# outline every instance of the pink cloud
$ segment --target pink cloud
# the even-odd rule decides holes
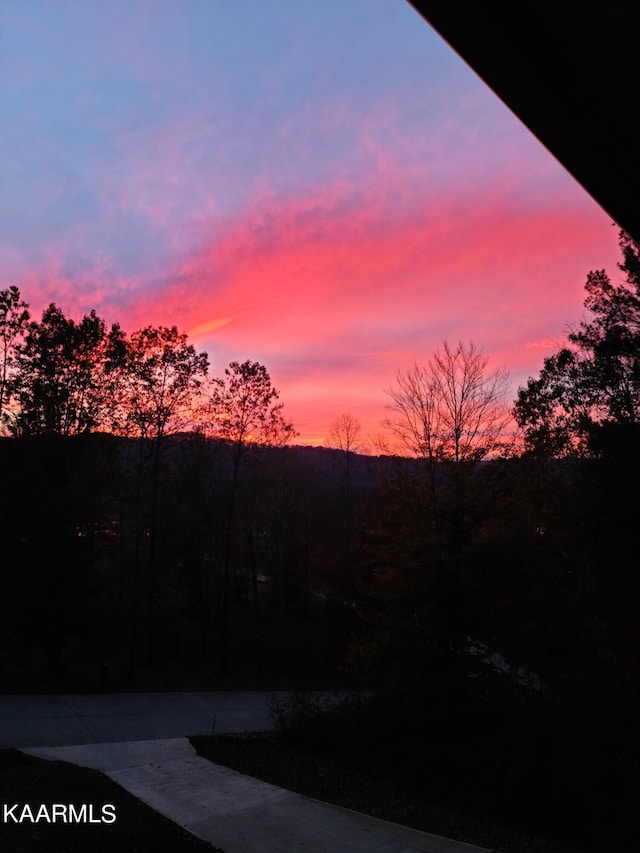
[[[374,432],[384,414],[385,392],[398,368],[425,358],[445,340],[471,339],[520,377],[536,370],[545,354],[543,343],[560,335],[566,322],[580,318],[585,274],[593,267],[614,267],[617,260],[616,235],[604,214],[578,192],[567,203],[527,208],[515,202],[506,187],[495,186],[473,196],[409,194],[405,186],[401,207],[395,207],[394,186],[385,172],[363,190],[339,180],[291,198],[263,198],[222,229],[211,226],[212,236],[170,268],[128,277],[115,275],[107,260],[94,261],[90,277],[64,274],[64,252],[49,251],[46,265],[25,275],[22,291],[55,300],[72,313],[94,307],[129,330],[148,324],[175,324],[188,331],[197,347],[210,349],[215,373],[233,358],[252,358],[266,363],[292,417],[300,417],[307,435],[313,437],[340,412],[354,407],[367,421],[366,428]]]
[[[228,332],[259,331],[261,341],[278,340],[285,332],[288,342],[309,341],[310,336],[325,339],[334,329],[383,320],[383,325],[415,320],[421,312],[459,320],[463,327],[540,308],[547,313],[568,307],[580,293],[585,273],[604,252],[610,260],[615,242],[604,230],[602,215],[586,206],[574,210],[517,212],[494,203],[485,210],[469,206],[462,209],[442,199],[437,207],[417,204],[394,217],[384,193],[373,192],[355,200],[341,184],[307,197],[258,206],[174,271],[179,283],[166,288],[161,301],[182,309],[191,327],[199,325],[207,314],[237,317],[226,327]]]

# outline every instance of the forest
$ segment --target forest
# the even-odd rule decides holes
[[[488,358],[472,343],[445,344],[426,362],[398,371],[388,395],[387,444],[365,453],[360,422],[347,412],[335,420],[326,447],[300,447],[264,364],[231,362],[220,377],[210,377],[208,361],[175,327],[148,327],[130,334],[90,312],[77,323],[52,304],[34,321],[17,287],[0,291],[0,524],[2,573],[0,671],[4,692],[172,689],[362,687],[376,693],[375,709],[355,708],[329,736],[369,746],[404,780],[418,779],[484,808],[499,802],[504,809],[542,809],[552,830],[573,818],[596,840],[611,825],[631,831],[637,796],[640,732],[637,522],[640,444],[640,249],[622,233],[620,273],[614,282],[603,269],[588,274],[583,318],[511,403],[506,371],[488,368]]]

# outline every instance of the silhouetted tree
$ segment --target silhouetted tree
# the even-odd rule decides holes
[[[343,413],[332,422],[327,441],[328,446],[339,451],[344,477],[344,489],[348,504],[353,483],[354,467],[356,461],[355,457],[364,451],[365,447],[362,435],[362,427],[360,421],[349,413]]]
[[[17,410],[10,427],[14,434],[24,435],[54,434],[71,436],[91,431],[108,425],[114,401],[112,390],[106,381],[105,364],[107,360],[108,338],[104,322],[93,310],[78,323],[67,317],[59,307],[52,303],[44,311],[40,322],[34,321],[29,324],[23,342],[16,346],[14,389]]]
[[[454,351],[445,341],[442,351],[437,351],[424,367],[416,364],[406,372],[398,371],[395,386],[388,392],[392,401],[389,407],[393,414],[383,424],[390,432],[400,448],[419,461],[419,467],[426,475],[429,503],[428,516],[436,541],[442,537],[440,495],[443,476],[448,477],[449,485],[458,491],[451,509],[453,520],[453,536],[459,536],[459,520],[465,480],[476,464],[485,458],[504,452],[508,446],[507,429],[512,419],[507,403],[508,375],[503,367],[488,369],[488,357],[471,342],[466,346],[460,342]]]
[[[327,443],[331,447],[339,451],[342,470],[341,496],[344,509],[344,528],[342,562],[343,590],[346,601],[351,602],[354,593],[353,584],[353,563],[355,559],[353,551],[354,529],[354,477],[358,454],[364,449],[361,425],[357,418],[348,413],[343,413],[334,420],[331,426]]]
[[[530,378],[526,386],[519,389],[514,411],[516,420],[523,429],[527,448],[545,459],[570,455],[591,455],[598,452],[596,437],[602,427],[618,426],[620,437],[636,430],[640,417],[640,249],[621,231],[620,244],[625,260],[617,266],[626,274],[626,281],[614,285],[604,270],[589,273],[585,287],[587,294],[584,304],[589,314],[568,336],[567,344],[556,353],[546,358],[538,379]]]
[[[26,330],[29,318],[28,304],[21,299],[20,292],[16,285],[0,291],[0,427],[7,417],[6,408],[11,395],[11,382],[15,360],[15,350]]]
[[[269,374],[264,365],[248,360],[242,363],[232,362],[225,370],[224,377],[215,379],[210,402],[210,427],[214,436],[224,441],[230,451],[232,467],[230,494],[228,507],[222,581],[222,629],[220,654],[222,667],[226,668],[228,664],[229,582],[240,465],[251,449],[262,446],[285,445],[295,434],[293,426],[285,421],[282,412],[283,404],[278,402],[279,392],[272,386]],[[254,577],[254,596],[256,593],[256,582]]]
[[[379,488],[369,514],[366,558],[371,574],[371,593],[368,608],[369,629],[360,638],[353,652],[362,664],[365,660],[384,684],[402,692],[408,703],[417,701],[410,695],[440,694],[439,702],[451,701],[469,674],[476,674],[482,663],[472,652],[470,585],[466,574],[465,555],[474,535],[477,482],[483,469],[478,463],[508,449],[510,414],[506,401],[507,375],[503,368],[488,368],[488,358],[471,343],[451,348],[447,343],[422,366],[416,364],[406,372],[398,371],[395,385],[390,391],[392,416],[384,422],[402,455],[391,459],[380,469]]]
[[[442,351],[437,351],[423,367],[416,364],[406,372],[397,371],[396,386],[389,391],[392,402],[389,407],[394,414],[383,423],[404,449],[414,456],[430,461],[477,462],[503,449],[505,432],[511,418],[506,402],[508,387],[508,375],[503,368],[487,369],[489,358],[471,342],[466,346],[460,342],[454,351],[445,341]]]
[[[199,396],[208,371],[208,356],[205,352],[197,353],[193,345],[189,344],[186,334],[178,331],[177,327],[149,326],[132,334],[128,340],[121,342],[120,362],[121,366],[120,403],[118,430],[124,434],[131,435],[159,444],[168,435],[183,430],[193,424],[195,416],[194,404]]]
[[[115,373],[117,377],[118,403],[114,426],[119,433],[138,438],[137,496],[136,501],[138,517],[136,525],[136,572],[140,574],[144,539],[145,544],[147,620],[147,657],[152,660],[154,652],[155,631],[154,610],[157,587],[157,526],[160,468],[167,437],[186,428],[194,422],[196,404],[208,372],[208,358],[205,352],[198,353],[188,340],[176,327],[150,326],[131,334],[129,340],[120,334],[111,343]],[[142,593],[139,576],[133,604],[130,672],[134,669],[137,643],[138,601]],[[148,508],[146,522],[142,513],[143,499],[143,473],[147,466],[149,470]]]

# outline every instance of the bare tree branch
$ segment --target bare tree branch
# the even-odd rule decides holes
[[[435,463],[440,461],[477,462],[505,448],[504,436],[511,419],[507,398],[509,388],[507,371],[501,367],[487,371],[489,358],[471,342],[466,346],[460,341],[454,350],[446,341],[441,350],[436,351],[424,367],[416,364],[406,371],[397,370],[395,387],[387,391],[392,401],[388,407],[394,414],[382,423],[408,453]]]

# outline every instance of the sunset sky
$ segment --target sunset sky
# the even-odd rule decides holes
[[[0,5],[0,288],[18,285],[36,317],[51,300],[75,317],[91,309],[130,332],[147,324],[178,325],[209,356],[216,375],[232,360],[254,359],[266,365],[302,443],[322,444],[336,415],[346,411],[361,419],[365,432],[378,433],[396,370],[424,360],[444,341],[472,340],[512,375],[513,393],[556,347],[569,323],[580,320],[587,271],[604,267],[617,278],[617,231],[611,220],[405,0],[5,0]]]

